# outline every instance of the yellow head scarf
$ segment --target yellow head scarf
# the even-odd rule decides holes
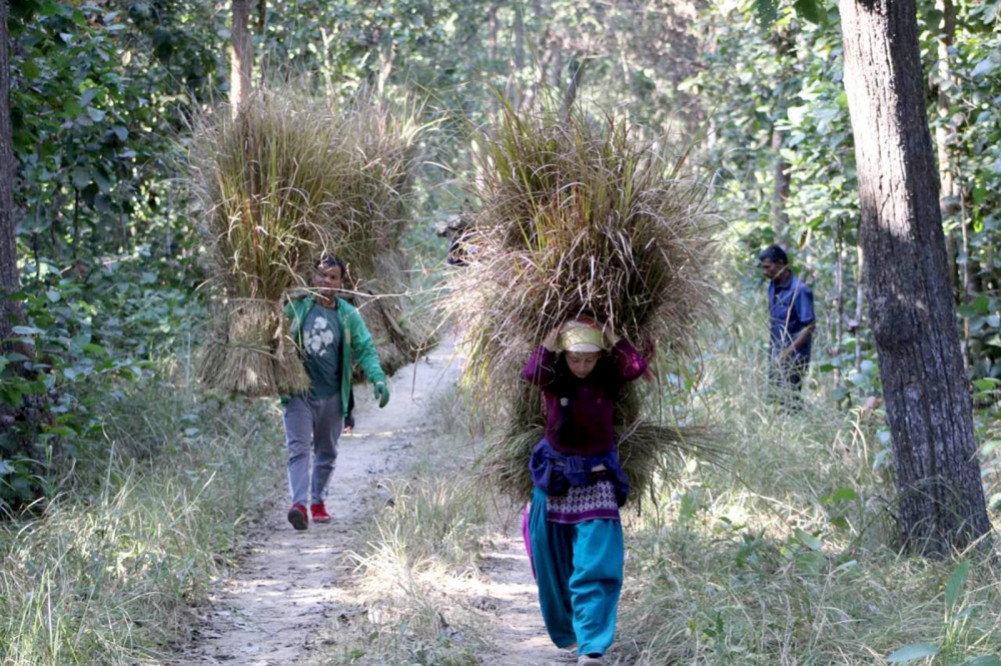
[[[603,332],[587,322],[573,321],[565,325],[559,336],[559,346],[562,351],[583,352],[598,352],[605,348]]]

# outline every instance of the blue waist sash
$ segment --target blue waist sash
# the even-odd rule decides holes
[[[627,500],[629,492],[629,483],[621,467],[617,450],[590,456],[565,454],[554,449],[544,437],[535,447],[529,462],[529,469],[534,486],[549,496],[565,496],[571,487],[587,486],[603,479],[609,480],[613,485],[618,505],[622,506]]]

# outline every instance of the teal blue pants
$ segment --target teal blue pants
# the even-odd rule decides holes
[[[624,546],[621,524],[618,520],[589,520],[574,524],[553,523],[546,520],[546,494],[535,488],[529,516],[529,534],[542,614],[549,636],[558,647],[568,647],[576,642],[579,654],[604,654],[613,641],[617,608],[623,577]]]

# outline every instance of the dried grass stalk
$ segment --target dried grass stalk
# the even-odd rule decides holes
[[[291,324],[283,315],[280,324],[280,331],[275,352],[275,368],[277,389],[280,394],[289,395],[305,394],[308,390],[310,385],[310,380],[291,335]]]

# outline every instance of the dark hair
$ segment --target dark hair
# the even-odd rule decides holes
[[[346,277],[347,268],[345,262],[338,257],[331,255],[323,254],[318,257],[314,265],[314,269],[337,267],[341,268],[341,277],[344,278]]]
[[[759,261],[769,260],[775,263],[788,264],[788,258],[786,252],[780,247],[776,245],[771,245],[760,252],[758,256]]]

